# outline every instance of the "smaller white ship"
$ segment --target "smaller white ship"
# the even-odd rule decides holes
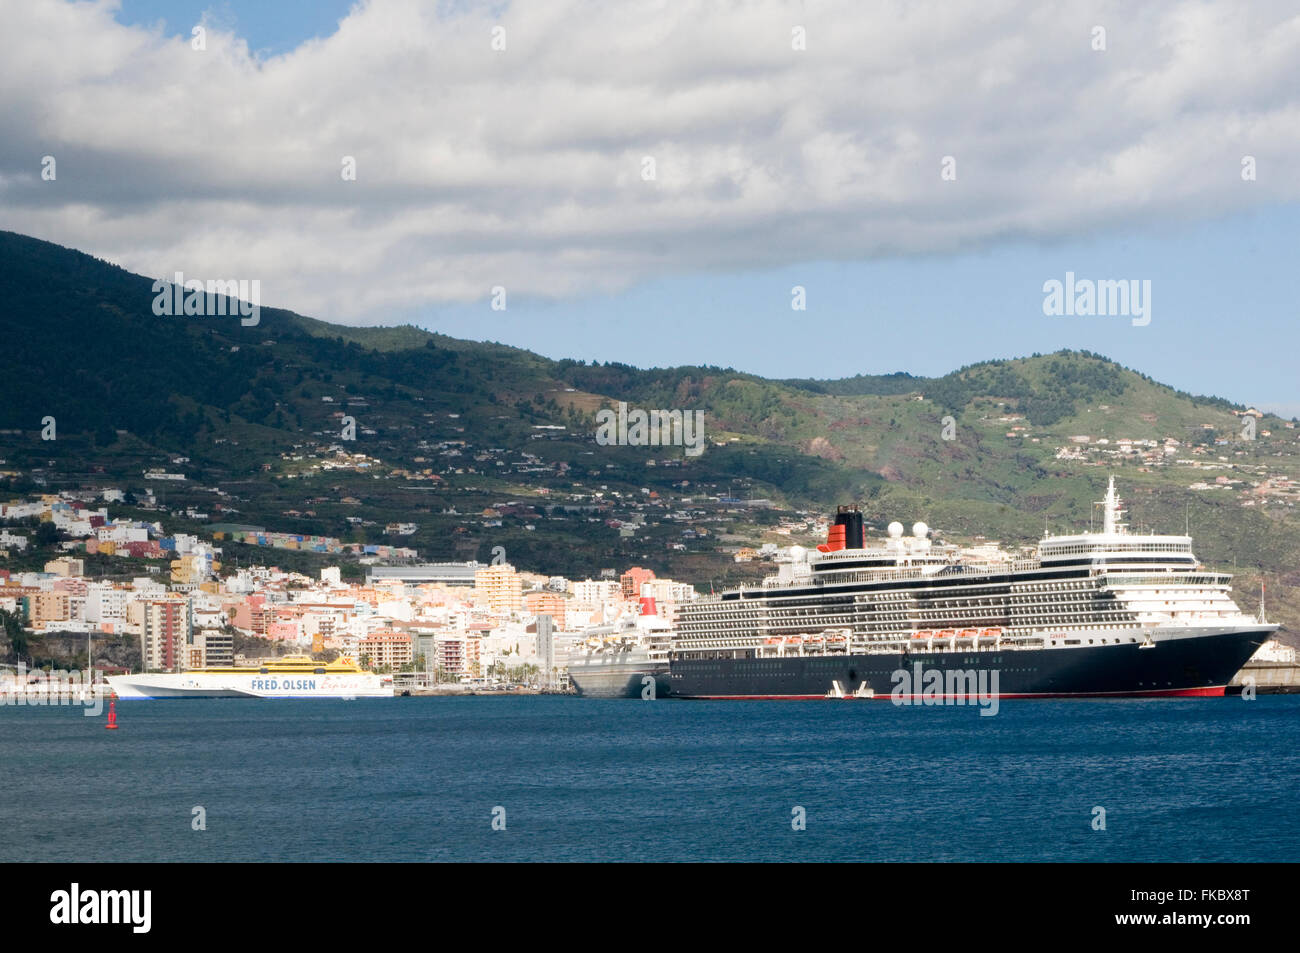
[[[1263,643],[1251,658],[1249,663],[1271,663],[1292,664],[1296,663],[1296,649],[1281,642],[1275,638],[1271,638]]]
[[[349,657],[342,656],[330,663],[317,662],[305,655],[290,655],[258,667],[246,666],[202,669],[180,673],[147,673],[136,675],[110,676],[108,680],[117,696],[123,700],[136,699],[243,697],[268,698],[334,698],[393,697],[393,676],[376,674],[361,668]]]
[[[669,695],[668,658],[672,632],[672,625],[658,614],[654,598],[644,597],[640,603],[640,615],[625,616],[616,623],[592,627],[584,632],[585,640],[571,651],[568,667],[570,682],[577,694],[592,697],[617,698],[661,698]]]

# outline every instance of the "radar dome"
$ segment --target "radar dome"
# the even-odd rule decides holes
[[[806,551],[803,546],[793,545],[789,549],[789,555],[792,561],[798,562],[804,560],[806,556]]]
[[[925,538],[929,532],[929,528],[926,523],[918,521],[913,526],[912,531],[914,537],[921,539]]]
[[[888,533],[891,538],[899,538],[903,535],[904,529],[903,525],[897,521],[889,523],[888,529]]]

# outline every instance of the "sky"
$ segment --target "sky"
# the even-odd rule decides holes
[[[1176,387],[1299,415],[1296,252],[1300,226],[1300,13],[1291,2],[1064,3],[1047,10],[1027,0],[931,3],[789,2],[497,3],[370,2],[0,1],[0,227],[82,249],[149,276],[259,279],[264,303],[347,325],[411,323],[456,336],[522,346],[550,356],[650,365],[717,364],[774,377],[831,377],[900,371],[934,376],[976,361],[1070,348],[1093,350]],[[1078,280],[1151,282],[1147,315],[1044,314],[1046,284]]]

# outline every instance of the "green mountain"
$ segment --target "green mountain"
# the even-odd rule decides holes
[[[858,501],[877,530],[890,519],[924,520],[951,538],[988,537],[1009,545],[1029,543],[1044,531],[1086,527],[1108,473],[1116,473],[1136,523],[1173,533],[1189,523],[1203,560],[1243,571],[1243,587],[1269,579],[1271,613],[1287,621],[1300,537],[1289,480],[1300,479],[1299,432],[1271,415],[1256,420],[1253,440],[1239,404],[1176,391],[1094,353],[1066,352],[975,364],[934,379],[899,373],[832,380],[773,380],[710,365],[645,369],[547,358],[505,345],[458,340],[411,327],[349,328],[276,309],[262,309],[256,326],[244,326],[237,316],[155,316],[153,281],[82,253],[0,231],[0,380],[1,498],[61,489],[117,486],[141,499],[153,487],[167,529],[199,532],[218,522],[413,546],[427,559],[490,558],[498,545],[523,569],[578,575],[638,562],[706,586],[771,571],[730,557],[743,544],[816,540],[797,514],[820,515],[838,503]],[[693,458],[677,447],[602,446],[595,441],[597,412],[623,401],[635,408],[703,411],[708,448]],[[400,521],[419,525],[410,537],[384,536],[384,526]],[[185,482],[145,480],[148,470],[183,472]],[[313,566],[309,555],[274,553],[274,562]],[[272,557],[231,543],[226,558]],[[356,439],[343,439],[350,417]]]

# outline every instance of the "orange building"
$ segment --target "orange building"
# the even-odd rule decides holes
[[[66,592],[55,591],[37,593],[31,601],[31,621],[33,625],[50,622],[65,621],[70,618],[70,594]]]
[[[565,618],[567,606],[567,600],[559,594],[550,592],[532,592],[523,597],[524,608],[532,615],[539,615],[546,614],[552,616],[556,629],[563,629],[565,625]]]
[[[632,567],[620,577],[621,590],[624,599],[633,600],[639,598],[642,584],[655,578],[655,573],[651,570],[638,567]]]

